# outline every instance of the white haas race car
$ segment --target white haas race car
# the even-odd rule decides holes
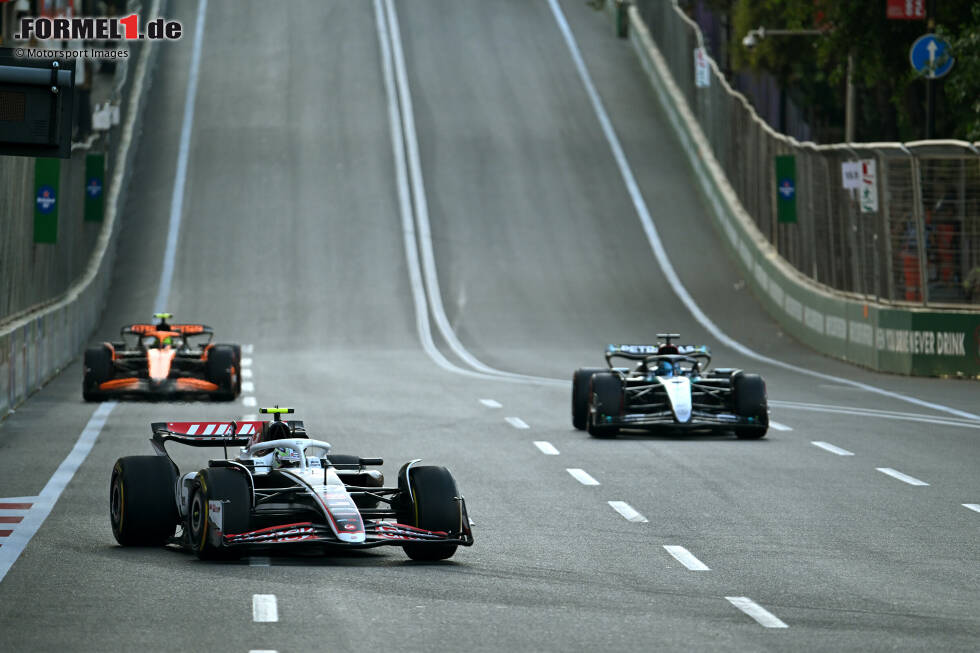
[[[121,546],[163,546],[171,543],[191,550],[203,559],[237,558],[249,548],[287,545],[354,548],[398,545],[414,560],[442,560],[453,556],[458,546],[471,546],[473,539],[465,502],[450,472],[444,467],[419,465],[419,459],[406,463],[399,469],[396,487],[384,487],[382,471],[368,467],[383,465],[383,459],[330,453],[331,444],[308,437],[301,421],[282,421],[280,415],[293,412],[292,408],[263,408],[260,412],[274,415],[272,421],[210,422],[153,422],[151,442],[156,455],[122,457],[115,462],[110,481],[110,520],[114,536]],[[206,469],[182,474],[164,447],[169,441],[196,447],[225,447],[225,459],[210,460]],[[227,459],[227,446],[241,446],[239,457]]]
[[[711,360],[710,350],[704,345],[675,345],[670,341],[679,338],[679,333],[656,334],[663,342],[653,345],[609,345],[605,353],[608,368],[579,368],[573,375],[572,400],[572,421],[576,429],[587,429],[592,436],[600,438],[615,437],[623,428],[653,431],[702,430],[729,430],[744,440],[763,438],[768,430],[769,416],[765,383],[761,376],[730,368],[708,370]],[[615,367],[612,361],[617,358],[638,362],[635,368]]]

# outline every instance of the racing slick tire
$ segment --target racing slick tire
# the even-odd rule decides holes
[[[591,378],[594,374],[606,371],[606,368],[580,368],[574,372],[572,386],[572,421],[574,428],[581,430],[585,430],[587,426],[589,407],[590,382]]]
[[[219,386],[214,398],[225,401],[232,401],[237,395],[238,381],[237,363],[234,349],[229,345],[217,345],[210,350],[206,363],[206,372],[208,380]]]
[[[151,455],[147,456],[131,456],[119,458],[114,465],[110,480],[110,522],[114,537],[121,546],[163,546],[174,535],[179,519],[175,497],[175,487],[177,472],[172,462],[166,457]]]
[[[99,385],[112,379],[113,373],[113,363],[112,352],[106,345],[87,349],[84,354],[83,391],[83,397],[85,401],[103,401],[107,395],[99,390]]]
[[[187,531],[191,547],[200,560],[225,560],[239,558],[239,549],[223,547],[223,535],[241,533],[249,530],[251,502],[249,482],[241,470],[228,468],[209,468],[200,472],[195,479],[188,508]],[[216,507],[219,511],[214,515],[209,515],[209,507]],[[219,521],[220,528],[211,522]]]
[[[438,466],[420,466],[410,467],[409,474],[404,466],[399,473],[398,486],[404,499],[397,511],[398,522],[428,530],[458,534],[462,532],[462,513],[458,490],[454,479],[448,469]],[[448,559],[456,552],[457,544],[412,543],[401,545],[408,558],[419,561],[434,561]]]
[[[340,477],[345,483],[362,487],[383,487],[383,475],[376,476],[366,473],[359,473],[353,480],[346,474]],[[360,472],[366,471],[361,465],[360,456],[328,453],[326,457],[334,466],[342,466],[348,469],[355,468]],[[366,509],[377,508],[379,503],[377,499],[369,496],[355,496],[351,498],[359,509]]]
[[[623,394],[623,383],[619,376],[611,372],[601,372],[593,375],[590,380],[588,420],[588,431],[591,436],[598,438],[613,438],[619,433],[620,427],[616,425],[604,424],[606,417],[620,418],[623,412],[624,399]]]
[[[242,356],[241,345],[231,345],[235,355],[235,375],[236,379],[235,386],[235,396],[239,396],[241,393],[242,376],[241,369],[241,364]]]
[[[768,429],[768,412],[767,395],[765,383],[760,375],[739,373],[733,376],[732,381],[733,406],[735,414],[744,418],[753,418],[758,425],[748,426],[744,425],[735,427],[735,434],[740,439],[759,439],[765,436]]]

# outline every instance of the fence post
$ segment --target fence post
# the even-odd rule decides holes
[[[909,151],[912,162],[913,212],[916,223],[917,241],[917,252],[919,268],[920,288],[920,295],[923,306],[928,306],[928,273],[926,253],[925,233],[921,179],[921,171],[918,157]]]
[[[889,185],[888,167],[886,157],[881,156],[881,164],[879,168],[879,177],[881,181],[881,202],[882,234],[884,238],[884,247],[887,299],[895,300],[892,242],[892,230],[890,217],[891,207],[890,199],[892,194]]]

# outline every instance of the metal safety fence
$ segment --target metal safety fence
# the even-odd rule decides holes
[[[762,120],[745,97],[733,89],[706,52],[700,30],[674,0],[634,0],[638,10],[736,194],[762,234],[795,269],[822,285],[875,301],[907,306],[961,306],[980,303],[980,144],[957,141],[924,141],[909,143],[854,143],[823,145],[799,141],[779,133]],[[788,163],[777,174],[778,158]]]

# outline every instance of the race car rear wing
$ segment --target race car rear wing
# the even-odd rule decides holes
[[[185,336],[209,336],[213,338],[214,332],[211,327],[203,324],[173,324],[168,326],[163,330],[177,332]],[[124,326],[120,331],[121,336],[131,335],[135,335],[139,336],[161,330],[161,326],[147,323],[136,323]]]
[[[623,358],[631,360],[644,360],[660,353],[660,345],[640,344],[611,344],[606,347],[605,358],[612,367],[611,358]],[[677,354],[692,356],[693,355],[702,355],[710,358],[710,349],[705,345],[675,345],[677,349]]]
[[[245,446],[252,436],[262,431],[267,421],[257,420],[251,421],[203,421],[181,422],[151,422],[151,444],[159,455],[166,455],[165,445],[168,441],[195,447],[226,447],[230,445]],[[305,433],[303,420],[286,421],[292,431]]]

